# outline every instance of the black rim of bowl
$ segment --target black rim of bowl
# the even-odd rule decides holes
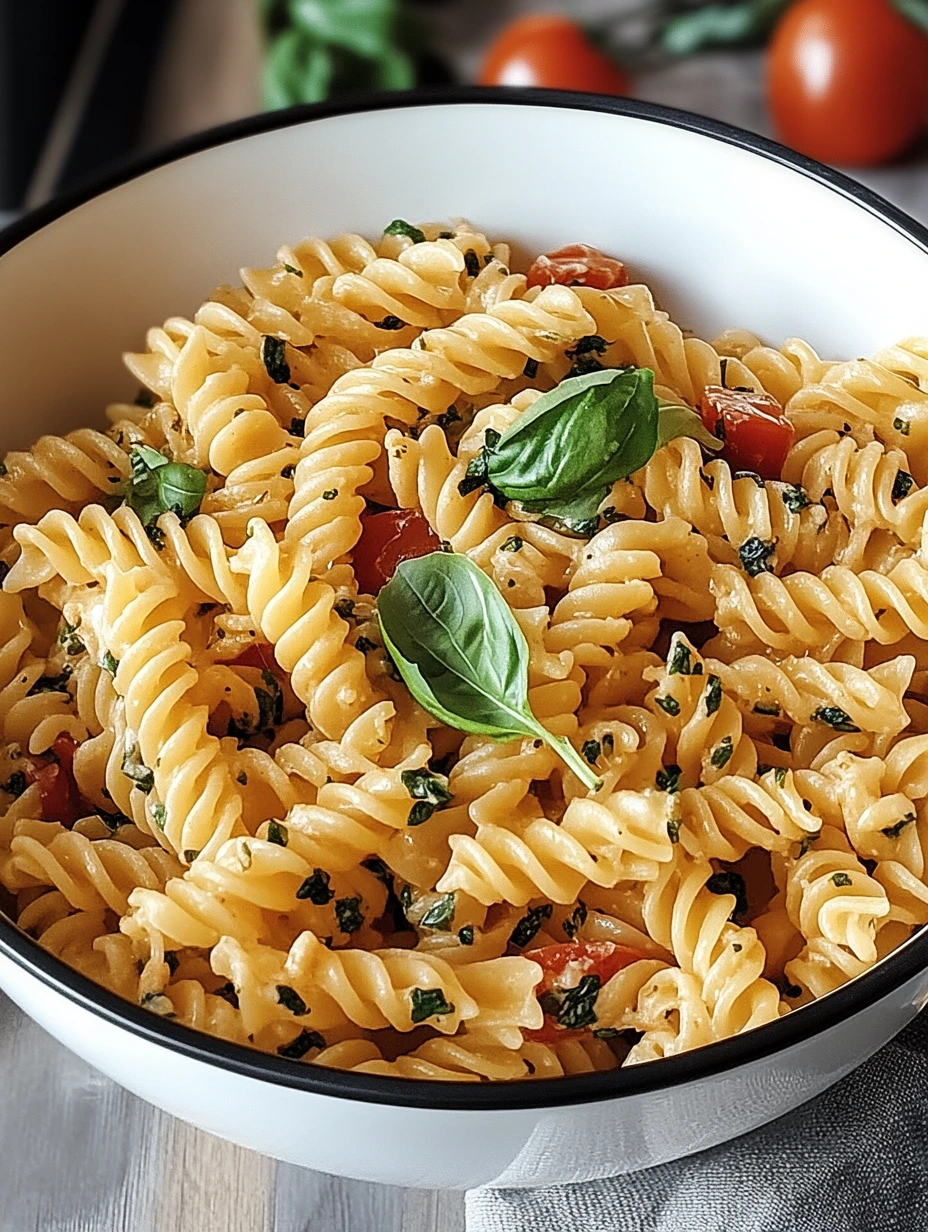
[[[608,1072],[511,1083],[467,1083],[424,1081],[356,1073],[294,1062],[194,1031],[130,1003],[90,981],[47,952],[0,913],[0,952],[43,984],[79,1006],[149,1042],[249,1078],[341,1099],[433,1109],[472,1110],[549,1108],[628,1097],[702,1079],[774,1055],[852,1017],[897,990],[928,965],[928,928],[855,980],[823,998],[756,1030],[669,1058]],[[342,115],[434,105],[497,105],[547,107],[613,114],[680,129],[733,145],[790,168],[863,207],[928,254],[928,230],[882,197],[843,174],[758,135],[692,113],[630,99],[544,90],[456,87],[363,96],[257,115],[204,132],[122,165],[92,183],[60,196],[0,232],[0,255],[79,205],[151,170],[208,149],[262,133]]]

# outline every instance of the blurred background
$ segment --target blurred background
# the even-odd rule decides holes
[[[631,95],[707,114],[771,136],[824,161],[845,167],[920,217],[928,214],[928,0],[574,0],[545,4],[522,0],[135,0],[0,0],[0,222],[92,177],[122,159],[218,123],[264,110],[368,90],[481,81],[516,88],[533,85]]]

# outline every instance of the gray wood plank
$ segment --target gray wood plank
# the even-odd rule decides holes
[[[403,1232],[403,1191],[396,1188],[348,1180],[279,1163],[276,1178],[273,1232]],[[428,1232],[437,1232],[434,1224]],[[363,1144],[358,1143],[358,1149],[363,1151]]]

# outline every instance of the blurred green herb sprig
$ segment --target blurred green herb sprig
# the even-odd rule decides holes
[[[396,90],[448,78],[439,63],[428,53],[421,23],[402,0],[259,0],[267,44],[263,83],[264,105],[271,110],[299,103],[317,102],[337,94],[370,90]]]

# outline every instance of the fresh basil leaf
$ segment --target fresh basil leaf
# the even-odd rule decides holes
[[[131,474],[125,489],[125,503],[135,511],[146,530],[153,528],[161,514],[172,510],[183,520],[187,520],[198,511],[206,490],[207,477],[204,471],[179,463],[172,462],[156,451],[146,446],[135,446],[130,454]]]
[[[487,479],[491,488],[509,500],[518,501],[526,511],[554,516],[565,522],[583,522],[593,518],[613,483],[641,468],[655,452],[658,430],[658,403],[653,390],[654,373],[649,369],[619,369],[611,368],[568,378],[535,401],[487,452]]]
[[[685,405],[659,401],[657,440],[657,449],[680,437],[687,437],[695,440],[706,449],[714,451],[723,449],[723,442],[714,436],[706,429],[700,416],[691,408]]]
[[[394,219],[384,230],[384,235],[401,236],[411,239],[415,243],[424,243],[426,238],[424,232],[419,228],[402,219]]]
[[[403,562],[378,597],[378,612],[384,643],[412,695],[426,710],[453,728],[505,742],[527,736],[543,740],[559,755],[590,791],[597,790],[601,782],[566,738],[554,736],[538,722],[528,706],[528,647],[519,625],[492,582],[468,557],[451,553],[437,552]]]

